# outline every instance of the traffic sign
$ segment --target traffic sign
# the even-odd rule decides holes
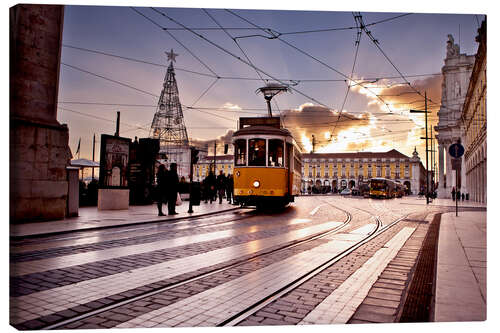
[[[461,165],[462,159],[460,158],[452,158],[451,160],[452,170],[459,170],[457,171],[461,170]]]
[[[464,153],[465,150],[463,146],[459,143],[454,143],[456,144],[452,144],[449,148],[449,153],[452,157],[457,158],[461,157]]]

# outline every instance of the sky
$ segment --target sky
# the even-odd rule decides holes
[[[77,6],[69,5],[65,10],[59,89],[58,120],[69,125],[70,133],[70,147],[74,155],[81,138],[81,157],[92,159],[92,135],[97,134],[96,160],[98,160],[100,134],[115,134],[116,110],[121,112],[120,135],[127,137],[148,137],[168,64],[165,52],[172,50],[178,54],[174,67],[189,138],[198,145],[216,138],[227,144],[240,116],[267,115],[265,99],[255,91],[269,82],[279,82],[290,85],[291,91],[274,97],[272,105],[274,115],[281,115],[285,125],[307,152],[312,151],[312,134],[315,138],[317,152],[386,151],[394,148],[410,156],[415,146],[425,166],[425,148],[423,115],[408,114],[408,109],[424,109],[424,99],[405,84],[405,79],[422,94],[426,91],[429,98],[429,127],[436,124],[441,92],[441,71],[446,53],[447,34],[452,34],[462,53],[475,54],[477,47],[475,40],[478,25],[485,16],[480,14],[421,14],[409,12],[360,12],[365,25],[389,19],[367,27],[372,37],[378,41],[379,49],[363,30],[357,49],[357,30],[353,13],[348,11],[236,10],[194,8]],[[334,28],[341,30],[314,32],[309,31]],[[269,29],[279,38],[270,38]]]

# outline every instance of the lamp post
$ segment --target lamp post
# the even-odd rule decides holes
[[[277,83],[269,83],[264,87],[259,88],[256,92],[260,92],[263,94],[267,104],[268,110],[268,116],[272,118],[272,114],[270,102],[273,97],[279,93],[289,91],[289,89],[287,86],[281,85]]]
[[[425,115],[425,138],[420,137],[422,138],[420,139],[425,139],[426,145],[426,204],[429,204],[429,183],[428,164],[428,150],[429,152],[428,145],[428,136],[427,127],[428,129],[427,120],[427,114],[429,113],[427,110],[427,102],[426,91],[425,93],[425,110],[410,110],[410,113],[424,113]]]

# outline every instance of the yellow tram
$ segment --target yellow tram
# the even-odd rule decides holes
[[[286,129],[280,126],[279,117],[271,117],[267,118],[240,118],[240,129],[233,134],[232,141],[234,148],[234,200],[244,206],[255,206],[260,207],[268,205],[275,205],[284,206],[294,201],[294,196],[300,194],[301,178],[301,152],[291,133]]]

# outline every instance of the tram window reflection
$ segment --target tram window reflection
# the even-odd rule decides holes
[[[246,164],[246,140],[244,139],[240,139],[235,141],[235,165],[238,166],[245,166]]]
[[[250,139],[248,142],[248,159],[249,157],[248,166],[266,166],[266,139]]]
[[[283,167],[283,141],[278,139],[270,139],[268,144],[269,148],[269,157],[268,166],[275,167]]]

